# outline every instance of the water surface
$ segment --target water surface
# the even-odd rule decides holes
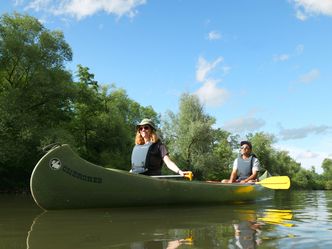
[[[207,206],[155,207],[76,210],[49,211],[45,212],[36,206],[29,195],[0,195],[0,249],[19,249],[23,248],[32,249],[76,249],[106,249],[110,248],[129,249],[199,248],[203,249],[218,248],[332,248],[332,191],[281,191],[276,193],[274,200],[245,204],[218,206]]]

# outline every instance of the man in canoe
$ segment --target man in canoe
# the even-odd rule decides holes
[[[136,126],[136,130],[135,145],[132,152],[131,160],[132,168],[129,172],[152,176],[153,175],[161,175],[161,171],[163,163],[164,162],[168,168],[179,175],[184,176],[185,172],[179,169],[177,165],[170,159],[169,154],[166,147],[160,140],[156,132],[156,127],[153,121],[150,119],[145,118]]]
[[[252,144],[248,141],[242,141],[240,144],[240,153],[239,157],[234,160],[233,167],[230,177],[230,179],[226,179],[222,180],[222,183],[235,183],[233,182],[245,183],[256,182],[258,179],[258,173],[260,169],[260,165],[259,161],[256,157],[252,152]]]

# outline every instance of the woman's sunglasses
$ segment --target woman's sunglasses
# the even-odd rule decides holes
[[[139,129],[140,131],[144,129],[145,130],[149,130],[150,128],[151,127],[147,125],[145,126],[140,126]]]

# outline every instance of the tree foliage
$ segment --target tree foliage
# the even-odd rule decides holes
[[[135,126],[141,118],[147,116],[157,120],[157,115],[151,107],[143,107],[129,98],[123,89],[118,89],[113,85],[110,90],[108,87],[100,88],[97,81],[94,80],[94,75],[89,72],[89,68],[78,65],[78,74],[79,82],[76,82],[77,90],[77,97],[75,103],[73,104],[74,114],[70,125],[70,129],[75,139],[75,146],[80,154],[82,156],[88,160],[97,164],[124,169],[130,169],[130,155],[132,147],[134,144]]]
[[[331,190],[332,190],[332,159],[328,158],[324,159],[324,160],[322,164],[323,174],[323,178],[325,181],[325,188]]]
[[[71,73],[65,69],[65,64],[72,59],[72,52],[70,47],[65,41],[62,32],[48,30],[34,17],[15,13],[11,15],[3,15],[0,19],[0,172],[1,180],[0,189],[27,188],[32,169],[42,155],[41,147],[53,143],[68,143],[84,158],[98,164],[125,169],[130,169],[130,153],[134,142],[135,126],[142,117],[151,117],[159,124],[159,117],[151,106],[143,107],[128,97],[125,91],[114,86],[110,89],[106,87],[101,87],[87,67],[78,64],[77,73],[78,82],[73,82]]]
[[[179,103],[179,113],[175,114],[171,112],[168,113],[168,118],[164,121],[163,132],[167,143],[171,150],[175,155],[176,160],[181,164],[183,168],[194,171],[197,178],[204,178],[208,176],[211,171],[211,167],[219,165],[216,154],[219,152],[214,152],[215,143],[222,141],[222,133],[220,130],[218,136],[212,126],[215,122],[215,119],[204,112],[204,108],[197,96],[185,93],[181,97]],[[216,137],[218,141],[214,141]]]
[[[72,95],[71,76],[69,72],[64,69],[64,63],[71,60],[72,54],[70,47],[65,41],[62,33],[58,31],[49,31],[42,26],[36,18],[16,13],[12,16],[4,14],[0,19],[0,132],[1,150],[0,154],[1,172],[9,182],[19,178],[21,182],[26,182],[34,163],[39,155],[37,149],[41,141],[51,129],[59,129],[58,125],[70,118],[71,113],[70,106]]]

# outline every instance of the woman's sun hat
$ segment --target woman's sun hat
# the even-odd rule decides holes
[[[150,127],[154,130],[156,130],[156,127],[154,123],[151,119],[145,118],[140,122],[140,123],[136,125],[137,130],[140,126],[147,125],[152,126]]]

